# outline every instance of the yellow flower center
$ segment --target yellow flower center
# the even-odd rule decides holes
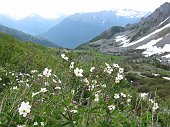
[[[24,110],[23,108],[22,112],[26,112],[25,108]]]

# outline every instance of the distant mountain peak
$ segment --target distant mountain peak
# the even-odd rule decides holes
[[[163,7],[163,8],[170,7],[170,2],[166,2],[160,6],[160,8]]]
[[[118,16],[124,16],[128,18],[140,18],[144,16],[148,13],[150,12],[145,12],[139,11],[128,9],[114,9],[111,11],[116,12],[114,13]]]
[[[33,13],[29,15],[25,18],[38,18],[36,17],[41,18],[43,19],[44,18],[40,16],[40,15]]]

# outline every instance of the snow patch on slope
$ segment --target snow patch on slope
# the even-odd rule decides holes
[[[129,43],[130,41],[131,40],[127,39],[128,38],[124,35],[120,36],[117,36],[115,39],[116,42],[120,42],[120,45],[125,45]]]
[[[162,38],[159,39],[150,41],[148,44],[138,47],[137,49],[145,49],[147,50],[142,53],[142,54],[147,57],[155,54],[161,54],[166,52],[170,52],[170,44],[166,44],[163,48],[154,46],[157,42],[161,40]]]
[[[157,45],[157,41],[158,42],[164,38],[160,38],[156,40],[152,40],[146,44],[143,45],[138,47],[138,48],[135,49],[147,49],[152,48],[156,43]]]
[[[170,58],[170,54],[163,56],[165,58]]]
[[[165,22],[170,18],[170,15],[169,17],[164,20],[164,21],[159,24],[159,26],[163,24]]]
[[[160,38],[156,40],[152,40],[146,44],[142,45],[143,46],[139,46],[139,47],[135,49],[143,49],[147,50],[142,53],[146,56],[150,56],[154,54],[160,53],[160,50],[163,50],[160,48],[155,47],[157,46],[153,46],[158,42],[164,38]]]
[[[142,41],[143,41],[148,38],[155,34],[160,32],[165,29],[170,27],[170,23],[161,28],[156,30],[155,31],[151,33],[146,36],[145,36],[138,40],[130,43],[128,43],[122,46],[123,47],[128,47],[136,44]]]

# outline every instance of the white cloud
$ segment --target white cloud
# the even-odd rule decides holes
[[[153,11],[162,4],[167,1],[168,2],[170,2],[170,0],[0,0],[0,13],[7,14],[9,15],[17,18],[24,17],[33,13],[39,14],[40,15],[44,17],[52,17],[56,16],[60,14],[69,14],[81,12],[92,12],[97,11],[108,10],[116,8],[122,9],[123,8],[136,10],[148,12],[146,11]]]

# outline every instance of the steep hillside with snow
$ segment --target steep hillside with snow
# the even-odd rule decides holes
[[[101,38],[97,40],[89,42],[87,45],[80,46],[81,48],[88,45],[88,46],[107,53],[116,53],[125,51],[133,49],[138,49],[143,50],[142,54],[146,56],[159,55],[163,56],[165,58],[169,58],[170,60],[170,3],[166,2],[158,8],[151,14],[147,17],[146,18],[142,18],[138,23],[134,24],[129,24],[125,26],[123,31],[119,31],[115,33],[109,38]],[[104,34],[109,34],[111,33],[108,33],[112,31],[108,30],[104,32],[106,33]]]

